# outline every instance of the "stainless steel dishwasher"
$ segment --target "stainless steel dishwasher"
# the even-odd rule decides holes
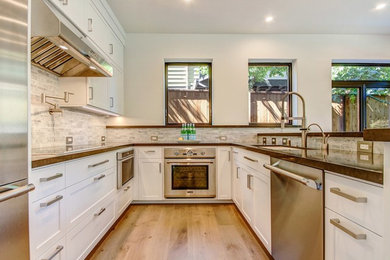
[[[271,165],[265,165],[263,166],[271,171],[271,213],[272,255],[275,260],[320,260],[324,259],[324,230],[323,217],[324,213],[323,204],[323,178],[324,172],[321,170],[282,160],[271,158]]]

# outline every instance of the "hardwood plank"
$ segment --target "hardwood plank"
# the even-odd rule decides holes
[[[213,205],[195,204],[193,205],[134,205],[130,207],[108,236],[87,259],[113,259],[117,260],[124,259],[148,260],[161,259],[177,260],[188,259],[210,260],[219,259],[253,259],[264,260],[269,259],[233,204],[217,204]]]

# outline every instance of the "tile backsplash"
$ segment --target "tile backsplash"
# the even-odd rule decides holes
[[[36,67],[32,66],[31,71],[31,114],[32,136],[32,148],[38,148],[54,146],[64,146],[66,136],[73,136],[73,143],[74,145],[100,142],[101,136],[106,136],[106,117],[69,109],[63,109],[62,113],[49,114],[48,110],[50,106],[46,104],[41,104],[41,94],[44,93],[48,95],[63,97],[63,92],[59,89],[58,77]]]

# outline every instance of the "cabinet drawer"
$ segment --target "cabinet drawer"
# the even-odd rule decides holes
[[[138,151],[139,158],[144,159],[161,159],[162,157],[162,149],[159,147],[140,147],[139,146]]]
[[[31,181],[29,181],[35,185],[35,190],[30,193],[30,197],[31,201],[35,201],[42,198],[54,193],[65,188],[65,164],[58,164],[52,166],[36,169],[33,170],[31,176]]]
[[[116,175],[113,168],[97,174],[81,182],[66,189],[66,192],[69,203],[67,205],[67,225],[72,226],[76,225],[88,212],[94,205],[97,202],[106,196],[111,192],[116,189]]]
[[[89,214],[84,217],[81,222],[66,235],[66,242],[68,248],[67,253],[67,259],[84,259],[93,248],[99,241],[100,239],[107,231],[114,222],[115,220],[115,204],[113,198],[113,196],[109,196],[108,198],[97,204]]]
[[[65,241],[66,243],[65,237],[64,237],[58,241],[51,246],[50,246],[48,250],[38,257],[37,258],[33,257],[32,258],[32,259],[39,260],[47,259],[56,260],[66,260],[66,246]]]
[[[121,215],[131,202],[133,198],[132,194],[133,192],[133,182],[130,182],[119,190],[117,191],[116,208],[117,212],[116,216],[118,217]]]
[[[30,227],[31,248],[34,254],[35,255],[39,255],[48,250],[52,243],[52,242],[57,240],[65,234],[65,191],[63,190],[35,202],[30,205],[30,219],[29,223]]]
[[[98,172],[101,172],[105,170],[115,166],[116,160],[115,153],[104,153],[73,161],[66,163],[66,186],[68,187],[76,183],[86,179],[94,175]]]
[[[264,163],[269,164],[270,162],[270,158],[269,156],[257,153],[254,153],[246,151],[241,151],[243,152],[239,152],[238,159],[239,160],[245,165],[251,168],[266,174],[268,175],[270,172],[263,167]]]
[[[383,238],[372,232],[358,225],[336,213],[326,208],[325,213],[325,252],[326,260],[336,260],[340,259],[347,260],[383,259]],[[336,226],[330,222],[335,223],[340,226]],[[358,236],[355,239],[352,235]]]
[[[325,177],[325,206],[330,209],[347,218],[380,235],[383,235],[384,224],[383,199],[383,189],[372,185],[353,180],[327,173]]]

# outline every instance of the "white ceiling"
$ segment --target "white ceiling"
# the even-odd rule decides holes
[[[184,0],[107,0],[124,28],[126,32],[149,33],[293,33],[310,33],[363,34],[390,34],[390,0],[193,0],[189,3]],[[388,4],[383,10],[375,10],[375,6],[380,3]],[[274,21],[270,23],[265,23],[265,17],[270,15],[274,16]]]

